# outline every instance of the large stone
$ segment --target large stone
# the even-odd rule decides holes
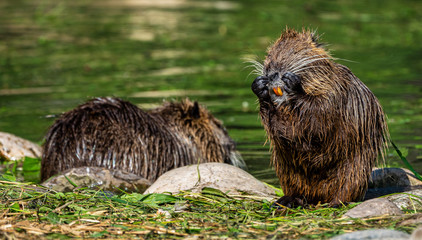
[[[421,210],[422,208],[422,204],[420,200],[422,197],[422,189],[417,189],[415,190],[409,191],[397,194],[395,194],[385,197],[389,200],[399,207],[399,208],[404,209]]]
[[[369,188],[366,194],[366,199],[369,199],[385,195],[392,194],[392,195],[385,197],[394,204],[401,209],[422,209],[422,204],[419,200],[422,196],[422,182],[409,170],[402,168],[380,168],[382,169],[377,169],[372,172],[372,178],[369,184]]]
[[[418,189],[422,189],[422,181],[418,180],[414,174],[409,170],[401,168],[380,168],[373,171],[371,175],[371,180],[369,183],[369,188],[366,193],[365,200],[387,195],[389,194],[396,193],[405,192]]]
[[[331,239],[332,240],[408,240],[410,237],[410,235],[406,233],[398,231],[386,229],[378,229],[374,230],[365,230],[348,233],[337,236]]]
[[[420,226],[412,232],[410,240],[422,240],[422,226]]]
[[[386,215],[400,215],[404,213],[395,205],[395,204],[384,198],[380,198],[376,199],[368,200],[362,203],[351,209],[343,215],[346,217],[357,218],[365,218]]]
[[[22,157],[40,158],[42,154],[41,147],[34,143],[16,136],[10,133],[0,132],[0,159],[7,160],[7,161],[12,160],[18,160],[24,158]]]
[[[117,193],[121,193],[120,189],[126,192],[137,192],[142,193],[151,185],[150,181],[134,174],[125,172],[124,171],[114,170],[97,167],[81,167],[70,169],[62,174],[53,177],[44,182],[42,185],[52,189],[56,191],[63,192],[73,191],[76,187],[68,181],[71,180],[79,189],[80,187],[97,188]]]
[[[371,177],[371,181],[369,183],[369,188],[378,188],[395,187],[422,186],[422,181],[418,180],[414,174],[410,170],[402,168],[380,168],[372,171]]]
[[[160,193],[167,192],[176,193],[182,190],[189,190],[193,192],[200,192],[205,187],[209,187],[218,189],[230,195],[237,195],[243,193],[252,194],[267,197],[275,198],[275,191],[255,178],[251,175],[243,170],[234,166],[222,163],[202,163],[204,164],[186,166],[171,170],[165,173],[157,179],[155,183],[148,188],[144,193]]]
[[[415,213],[411,215],[406,217],[406,218],[398,224],[401,226],[406,226],[410,225],[421,226],[421,229],[419,230],[422,230],[422,213]]]

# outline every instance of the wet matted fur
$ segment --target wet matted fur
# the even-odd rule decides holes
[[[378,156],[384,154],[389,136],[384,114],[380,104],[372,92],[346,67],[337,63],[317,40],[315,33],[307,30],[297,31],[287,28],[273,45],[269,47],[267,56],[263,64],[254,61],[255,68],[262,74],[252,83],[252,89],[258,97],[260,106],[260,115],[272,148],[272,161],[285,195],[278,202],[284,205],[327,203],[336,204],[362,200],[366,191],[371,172]]]
[[[117,98],[96,98],[62,115],[50,128],[45,138],[41,168],[41,179],[45,180],[54,175],[73,167],[91,166],[122,170],[133,173],[153,181],[165,172],[171,169],[200,162],[222,162],[245,168],[244,162],[236,150],[234,141],[230,138],[222,123],[196,102],[192,102],[187,99],[180,102],[166,102],[160,107],[149,111],[145,111],[130,103]]]

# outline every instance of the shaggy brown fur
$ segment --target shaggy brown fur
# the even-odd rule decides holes
[[[254,63],[262,75],[253,82],[252,89],[259,99],[261,119],[271,143],[272,149],[272,161],[285,195],[277,202],[283,205],[329,203],[333,205],[362,200],[366,191],[371,172],[378,155],[384,155],[387,140],[389,136],[383,111],[375,96],[348,68],[333,61],[333,57],[318,43],[315,34],[305,30],[298,32],[287,28],[269,49],[264,64]]]
[[[51,127],[46,136],[46,141],[43,147],[43,154],[41,170],[41,179],[45,180],[52,176],[70,168],[88,166],[103,167],[113,169],[118,169],[133,173],[153,181],[165,172],[171,169],[199,162],[224,162],[237,166],[244,167],[244,163],[235,148],[235,144],[229,136],[220,121],[215,118],[204,108],[188,100],[180,102],[166,102],[163,106],[148,112],[142,110],[130,103],[116,98],[96,98],[64,114]]]

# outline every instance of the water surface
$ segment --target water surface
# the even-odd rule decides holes
[[[278,182],[269,164],[269,147],[265,142],[265,134],[258,117],[256,98],[249,88],[256,75],[250,75],[251,70],[245,62],[245,58],[263,59],[268,45],[277,39],[281,30],[288,26],[298,29],[303,27],[317,29],[335,57],[349,61],[338,61],[349,67],[378,97],[387,115],[392,138],[400,147],[418,171],[422,172],[422,32],[422,1],[322,1],[318,0],[304,1],[203,1],[173,0],[151,1],[145,0],[101,1],[79,0],[68,1],[46,0],[2,0],[0,4],[0,130],[41,143],[47,128],[54,120],[53,116],[69,110],[92,97],[103,96],[114,96],[123,98],[145,108],[153,108],[165,100],[181,99],[186,96],[207,106],[215,116],[223,120],[231,136],[235,139],[251,173],[260,179],[272,183]],[[390,150],[386,162],[391,166],[402,166],[395,153]]]

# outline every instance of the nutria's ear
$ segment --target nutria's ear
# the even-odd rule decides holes
[[[194,106],[190,108],[189,113],[191,117],[195,119],[200,118],[200,112],[199,105],[197,101],[195,101],[194,104]]]

